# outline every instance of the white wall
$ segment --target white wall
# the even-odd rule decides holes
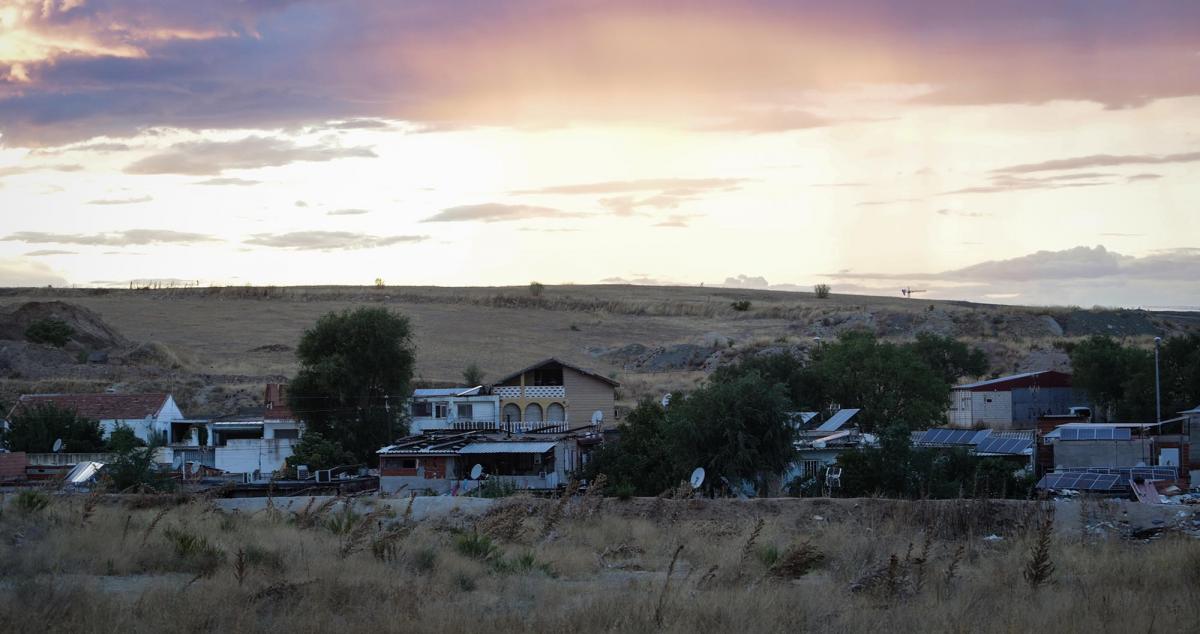
[[[268,479],[272,473],[281,469],[287,458],[293,454],[293,444],[300,441],[277,439],[230,439],[226,445],[215,449],[215,468],[232,473],[252,473],[258,470],[261,479]]]
[[[967,427],[979,422],[991,425],[999,425],[1006,426],[1012,424],[1012,394],[1008,391],[990,391],[986,392],[962,390],[952,390],[951,395],[951,407],[948,413],[948,419],[951,424],[958,426]]]

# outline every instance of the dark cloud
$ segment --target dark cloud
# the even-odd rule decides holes
[[[416,243],[427,240],[428,236],[407,235],[377,236],[368,234],[339,231],[300,231],[280,234],[261,233],[255,234],[243,242],[251,245],[296,250],[308,250],[323,251],[368,249],[395,245]]]
[[[104,206],[115,205],[138,204],[152,201],[154,199],[149,196],[140,196],[142,197],[137,197],[113,199],[99,199],[88,201],[87,204]]]
[[[582,217],[587,214],[567,212],[558,209],[540,206],[528,205],[516,205],[497,203],[485,203],[481,204],[458,206],[444,209],[436,214],[423,220],[422,222],[458,222],[471,221],[494,222],[546,218],[563,218]]]
[[[79,253],[73,251],[59,250],[36,250],[25,253],[24,255],[28,257],[37,257],[61,255],[75,255]]]
[[[16,232],[3,237],[0,241],[13,241],[34,244],[74,244],[94,246],[119,246],[161,244],[189,244],[219,241],[215,237],[203,234],[168,230],[135,229],[122,231],[94,234],[69,234],[27,231]]]
[[[260,184],[262,181],[230,177],[218,177],[192,183],[197,185],[220,186],[250,186]]]
[[[257,136],[251,136],[235,141],[195,141],[175,144],[163,152],[146,157],[127,166],[124,171],[133,174],[177,174],[203,176],[221,174],[224,170],[237,169],[252,169],[285,165],[296,162],[327,161],[343,158],[359,157],[372,158],[377,156],[371,149],[363,147],[342,147],[334,145],[300,145],[289,140]]]
[[[1141,165],[1200,162],[1200,152],[1181,153],[1160,155],[1141,154],[1137,155],[1092,155],[1014,165],[994,170],[998,174],[1025,174],[1049,171],[1082,169],[1098,167],[1110,167],[1130,165]]]
[[[340,209],[336,210],[327,211],[325,215],[334,216],[338,216],[361,215],[369,213],[369,211],[365,209]]]
[[[1132,175],[1126,177],[1127,182],[1155,180],[1162,178],[1162,174],[1150,173],[1140,173]]]
[[[1139,3],[1106,3],[1102,10],[1083,11],[1074,3],[1015,0],[1003,3],[939,1],[902,4],[884,0],[829,4],[775,2],[705,3],[703,11],[674,11],[629,0],[593,4],[587,9],[532,0],[500,3],[370,2],[205,1],[95,0],[69,9],[51,2],[17,14],[16,35],[65,47],[39,60],[0,64],[0,129],[7,145],[46,146],[106,135],[120,137],[153,127],[204,129],[280,128],[332,121],[331,127],[378,125],[377,119],[412,121],[427,128],[636,120],[641,116],[693,128],[708,121],[742,130],[786,130],[820,124],[805,108],[820,101],[809,95],[869,85],[933,87],[919,101],[940,104],[1040,103],[1083,99],[1117,109],[1200,92],[1200,74],[1195,72],[1195,25],[1200,19],[1200,7],[1190,2],[1161,3],[1149,11]],[[845,60],[835,71],[820,60]],[[751,112],[722,123],[729,112]]]

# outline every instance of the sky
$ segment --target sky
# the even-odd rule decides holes
[[[1193,1],[892,0],[689,2],[593,1],[434,2],[238,0],[0,0],[0,286],[120,286],[147,279],[210,284],[322,284],[485,285],[587,283],[696,284],[802,290],[824,282],[835,292],[898,295],[902,287],[927,291],[921,297],[1006,303],[1200,308],[1200,4]]]

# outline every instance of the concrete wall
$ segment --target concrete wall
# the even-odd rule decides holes
[[[437,494],[446,494],[452,492],[457,486],[457,493],[462,494],[475,489],[480,485],[480,481],[447,479],[427,479],[422,476],[380,476],[380,489],[383,493],[412,492],[422,492],[429,490]],[[514,484],[520,489],[547,489],[557,487],[561,482],[557,474],[552,473],[543,478],[536,476],[491,476],[501,481]]]
[[[1057,441],[1054,445],[1054,460],[1056,468],[1079,467],[1128,467],[1143,464],[1148,466],[1156,464],[1157,454],[1152,449],[1152,440],[1147,438],[1124,441],[1100,440],[1068,441]]]
[[[293,444],[300,441],[269,439],[230,439],[225,446],[216,448],[214,466],[219,469],[233,473],[259,473],[259,479],[268,479],[273,472],[282,469],[287,458],[291,456]]]

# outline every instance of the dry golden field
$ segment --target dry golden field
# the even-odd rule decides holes
[[[361,498],[352,509],[338,501],[251,512],[225,512],[204,499],[56,496],[33,501],[10,493],[0,506],[0,620],[6,632],[331,632],[687,632],[875,631],[992,632],[1193,632],[1200,617],[1200,541],[1177,532],[1149,541],[1129,540],[1119,530],[1079,531],[1078,511],[1056,511],[1033,502],[841,500],[818,499],[728,500],[577,498],[541,501],[521,496],[499,500],[483,516],[455,512],[417,519],[403,499]],[[1027,575],[1031,562],[1048,571],[1035,587]],[[1044,557],[1034,556],[1041,535],[1046,537]],[[1120,509],[1096,510],[1098,520]]]
[[[910,338],[922,330],[956,336],[983,347],[997,372],[1063,366],[1067,357],[1051,345],[1055,339],[1104,332],[1146,339],[1157,331],[1168,332],[1196,327],[1183,317],[1136,311],[1086,310],[1071,307],[1026,308],[915,299],[837,295],[821,300],[809,293],[690,287],[600,286],[548,286],[540,297],[533,297],[527,288],[351,287],[237,287],[146,290],[58,289],[0,289],[0,313],[33,301],[60,301],[89,309],[141,350],[140,364],[85,369],[72,357],[55,366],[49,361],[0,373],[0,399],[25,391],[102,389],[115,383],[125,389],[164,389],[172,391],[191,409],[213,414],[258,397],[263,382],[287,378],[297,369],[292,349],[303,331],[324,313],[366,304],[383,305],[409,316],[413,324],[418,355],[417,379],[434,383],[458,381],[464,367],[476,362],[492,378],[553,355],[617,378],[625,385],[619,396],[625,403],[669,389],[686,388],[702,378],[707,367],[658,361],[642,364],[619,350],[630,345],[643,345],[651,356],[660,348],[669,353],[690,345],[718,363],[769,347],[800,350],[852,328],[867,328],[885,337]],[[736,300],[750,300],[750,309],[741,313],[730,306]]]

